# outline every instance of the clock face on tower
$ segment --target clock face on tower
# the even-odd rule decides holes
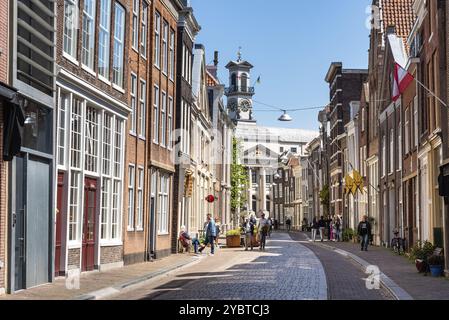
[[[240,110],[243,112],[248,112],[251,108],[251,103],[247,100],[243,100],[240,105]]]

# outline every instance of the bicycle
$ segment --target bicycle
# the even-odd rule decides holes
[[[405,254],[406,250],[406,239],[404,238],[399,237],[399,232],[400,231],[396,230],[394,232],[395,237],[392,239],[391,243],[391,247],[395,253],[401,255],[401,254]]]

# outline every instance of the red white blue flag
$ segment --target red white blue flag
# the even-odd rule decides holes
[[[414,77],[397,63],[395,63],[394,81],[392,99],[395,102],[399,99],[401,95],[405,92],[409,85],[414,81]]]

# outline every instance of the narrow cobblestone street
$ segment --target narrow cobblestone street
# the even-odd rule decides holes
[[[308,244],[302,234],[273,233],[272,238],[268,240],[267,250],[264,254],[259,251],[246,252],[241,249],[237,250],[222,249],[215,257],[209,257],[200,263],[159,281],[149,284],[138,289],[122,293],[113,298],[117,299],[125,299],[198,300],[323,300],[327,299],[348,300],[389,300],[394,298],[385,290],[368,290],[365,285],[366,275],[355,265],[339,255],[313,245]]]

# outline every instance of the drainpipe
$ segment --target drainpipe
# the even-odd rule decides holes
[[[445,22],[441,24],[445,27],[440,29],[442,33],[440,44],[442,47],[440,51],[446,52],[446,60],[443,62],[444,66],[445,74],[439,77],[442,81],[442,85],[447,89],[445,90],[441,90],[445,96],[442,97],[445,102],[449,96],[449,89],[447,81],[447,77],[449,76],[449,54],[448,49],[446,44],[449,35],[448,31],[449,25],[449,8],[448,1],[439,1],[443,7],[441,11],[443,16],[441,20]],[[445,276],[449,278],[449,198],[446,196],[444,203],[445,203],[443,215],[443,231],[444,241],[445,263]],[[444,121],[442,121],[443,126],[442,130],[443,136],[442,135],[443,157],[447,160],[449,156],[447,152],[448,136],[448,121]],[[444,109],[441,119],[442,119],[444,115],[446,120],[447,120],[447,109]]]

